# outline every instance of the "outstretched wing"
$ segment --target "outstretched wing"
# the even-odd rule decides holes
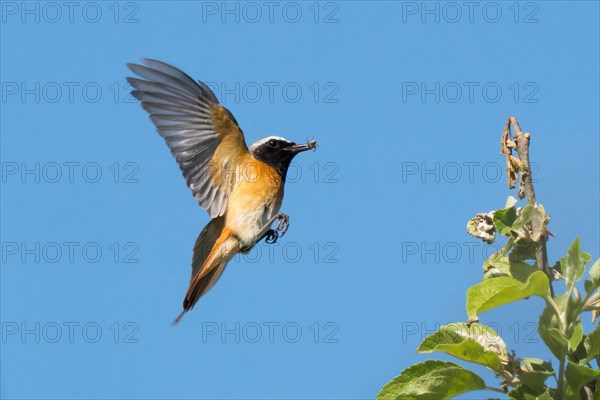
[[[132,93],[141,103],[169,147],[198,203],[214,218],[224,214],[234,182],[238,163],[249,155],[243,134],[232,114],[220,104],[211,89],[202,82],[196,82],[185,73],[174,67],[156,60],[142,59],[145,65],[128,64],[129,69],[144,79],[126,78],[134,89]]]

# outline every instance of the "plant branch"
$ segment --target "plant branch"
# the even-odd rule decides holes
[[[559,377],[557,383],[557,392],[559,397],[557,398],[562,399],[563,399],[565,386],[565,381],[564,377],[565,373],[566,355],[566,350],[561,351],[561,356],[559,360]]]
[[[512,126],[515,147],[514,147],[518,154],[521,165],[520,164],[521,179],[519,191],[519,198],[527,197],[528,203],[535,206],[536,204],[536,198],[532,180],[529,156],[529,150],[530,134],[522,132],[519,123],[515,117],[509,117],[507,123],[507,127],[510,131],[511,124]]]
[[[506,394],[506,391],[501,389],[492,387],[486,386],[485,390],[496,392],[504,394]]]
[[[517,174],[520,172],[520,183],[518,195],[520,199],[527,198],[528,204],[537,207],[537,202],[531,172],[529,153],[530,134],[522,131],[516,117],[509,117],[505,127],[502,139],[502,146],[501,153],[506,154],[507,166],[507,172],[509,188],[514,188]],[[552,282],[555,278],[551,273],[548,263],[548,259],[546,243],[548,238],[548,234],[545,226],[545,222],[539,218],[533,218],[531,224],[532,224],[533,238],[539,243],[539,247],[536,251],[536,261],[538,268],[548,275],[551,295],[554,296],[554,292]],[[513,148],[517,151],[519,158],[512,156]],[[512,126],[514,141],[510,140]]]

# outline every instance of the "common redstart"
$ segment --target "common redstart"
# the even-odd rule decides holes
[[[134,89],[131,94],[139,99],[174,156],[195,198],[212,218],[199,235],[193,249],[191,281],[183,302],[183,310],[173,323],[178,322],[186,312],[192,309],[200,297],[207,293],[219,279],[228,263],[235,254],[249,252],[263,237],[271,244],[285,233],[289,225],[289,217],[279,212],[283,197],[286,175],[291,161],[299,153],[317,147],[314,140],[301,145],[277,136],[266,137],[247,147],[243,133],[231,112],[220,104],[212,90],[203,82],[197,82],[177,68],[156,60],[141,59],[145,65],[127,64],[131,71],[144,79],[126,78]],[[275,221],[279,221],[274,230],[270,227]]]

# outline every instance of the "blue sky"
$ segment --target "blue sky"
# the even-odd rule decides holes
[[[475,214],[502,207],[508,194],[498,145],[506,118],[514,114],[531,136],[538,199],[551,214],[550,260],[559,258],[578,234],[584,249],[599,257],[599,11],[597,2],[476,2],[471,9],[459,2],[230,2],[162,1],[46,3],[1,2],[1,98],[2,220],[1,316],[2,326],[0,389],[1,398],[129,398],[248,399],[269,398],[368,399],[404,368],[430,357],[414,353],[422,338],[443,323],[466,320],[465,290],[480,280],[483,255],[495,251],[465,234],[466,221]],[[193,77],[211,83],[225,106],[233,112],[250,142],[274,133],[296,141],[315,138],[321,147],[298,157],[291,171],[282,210],[291,217],[291,229],[275,248],[264,245],[231,263],[218,284],[176,328],[169,325],[180,309],[190,274],[191,247],[209,217],[197,206],[167,149],[144,112],[127,94],[125,63],[152,57],[178,66]],[[551,359],[535,331],[542,300],[532,299],[482,314],[481,321],[494,327],[518,355]],[[492,375],[476,367],[489,385],[499,384]],[[485,398],[483,391],[463,398]]]

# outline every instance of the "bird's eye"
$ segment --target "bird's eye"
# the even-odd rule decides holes
[[[277,148],[278,146],[278,142],[275,140],[273,139],[268,142],[269,147],[273,148]]]

